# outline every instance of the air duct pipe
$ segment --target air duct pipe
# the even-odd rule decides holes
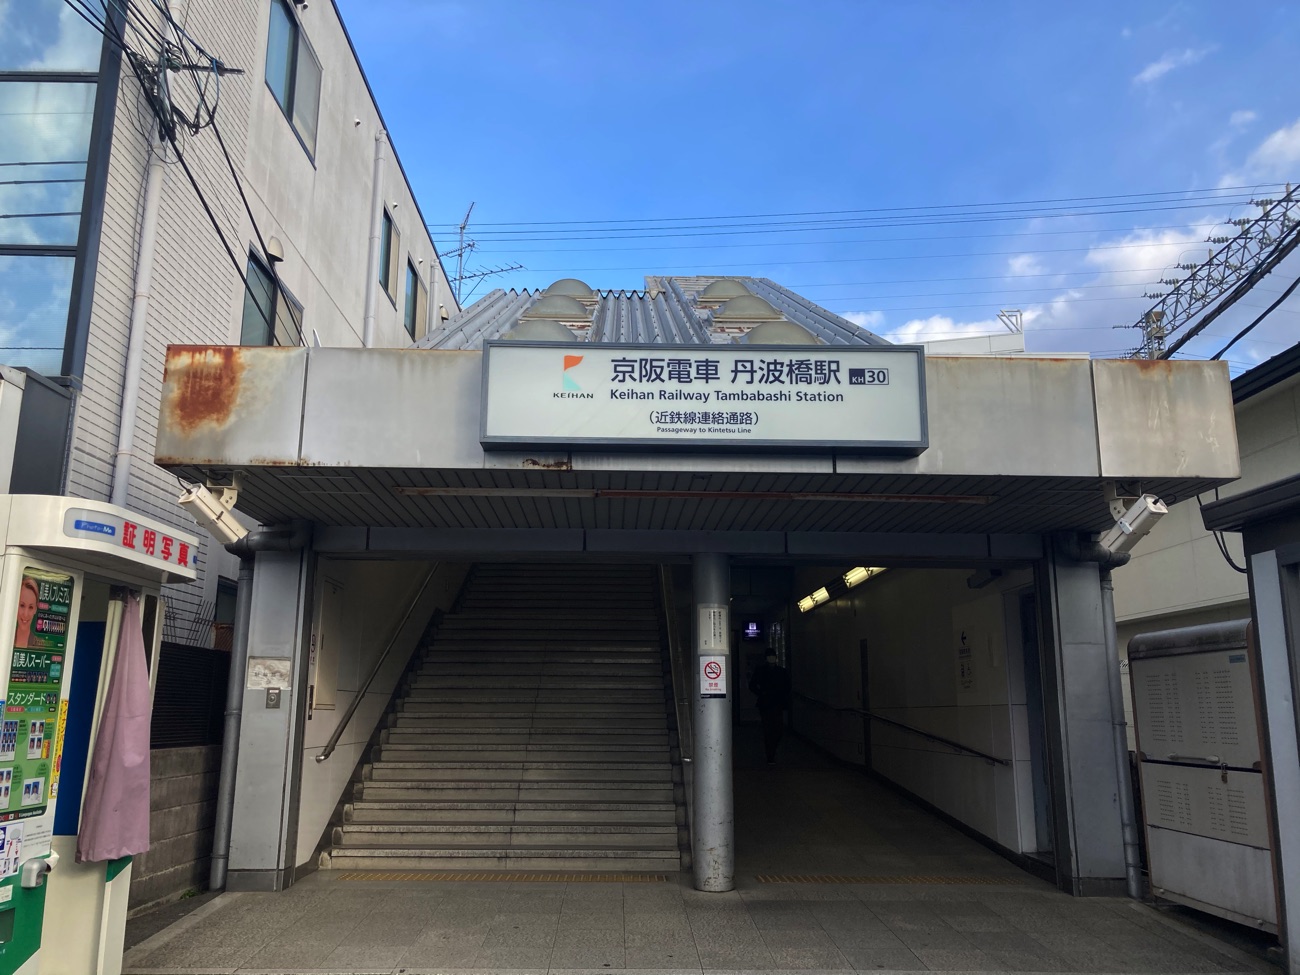
[[[1057,538],[1057,550],[1075,562],[1095,562],[1099,568],[1104,636],[1108,674],[1108,685],[1113,728],[1113,740],[1123,842],[1127,894],[1134,899],[1141,899],[1143,895],[1137,827],[1132,789],[1118,645],[1112,569],[1126,564],[1131,559],[1129,553],[1115,553],[1095,541],[1082,542],[1076,534],[1065,534]]]
[[[255,554],[262,551],[295,551],[305,548],[311,540],[311,525],[303,523],[286,528],[258,530],[227,546],[227,550],[240,558],[233,639],[224,716],[222,751],[209,881],[209,890],[225,889],[228,865],[244,692],[244,677],[247,666]]]

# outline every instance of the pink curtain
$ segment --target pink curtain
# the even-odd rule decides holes
[[[106,702],[94,749],[83,809],[76,856],[77,862],[107,861],[145,852],[149,847],[150,773],[150,694],[146,653],[143,639],[139,596],[133,593],[127,597],[116,657],[111,671]]]

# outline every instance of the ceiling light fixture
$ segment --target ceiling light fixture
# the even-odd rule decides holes
[[[844,573],[840,578],[836,579],[800,600],[797,605],[800,611],[804,613],[809,612],[817,606],[842,596],[850,589],[885,571],[885,567],[871,567],[857,566]]]

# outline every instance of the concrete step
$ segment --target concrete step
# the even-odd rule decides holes
[[[581,758],[591,762],[630,762],[663,760],[664,746],[648,746],[644,748],[595,748],[591,746],[569,745],[568,749],[540,745],[421,745],[417,748],[397,748],[387,745],[376,749],[371,761],[388,764],[405,764],[409,762],[475,762],[484,760],[492,762],[563,762],[573,758]]]
[[[327,869],[417,872],[421,871],[470,871],[493,870],[561,872],[644,872],[648,873],[679,872],[680,858],[676,851],[624,851],[576,852],[561,848],[550,850],[523,849],[504,851],[463,849],[450,851],[422,850],[342,848],[321,856],[321,868]]]
[[[445,616],[439,621],[438,632],[457,630],[516,630],[535,633],[538,629],[585,632],[593,630],[616,635],[634,630],[655,633],[659,631],[658,620],[654,613],[620,612],[612,609],[607,615],[593,615],[585,611],[574,613],[517,610],[511,613],[487,611],[480,613],[461,613]]]
[[[487,780],[445,780],[415,781],[365,781],[358,786],[355,798],[358,802],[423,801],[434,799],[442,801],[546,801],[577,802],[589,800],[595,802],[673,801],[673,788],[670,782],[592,780],[538,781],[503,782]]]
[[[355,801],[344,806],[344,823],[377,823],[494,822],[501,823],[608,823],[676,824],[677,809],[673,802],[576,802],[478,801],[430,800],[426,801]]]
[[[399,710],[444,715],[450,718],[497,718],[514,722],[536,718],[548,718],[552,720],[571,719],[577,722],[592,718],[611,718],[620,714],[631,718],[660,718],[663,714],[663,694],[656,695],[648,701],[582,702],[575,701],[554,703],[540,702],[535,699],[492,703],[488,701],[439,701],[424,689],[418,694],[411,694],[399,699]]]
[[[324,865],[355,869],[425,870],[462,869],[677,871],[681,786],[673,784],[660,631],[658,583],[654,573],[644,569],[503,563],[476,567],[456,612],[442,619],[434,635],[419,649],[419,658],[344,810],[344,825],[332,829],[333,848]]]
[[[362,767],[363,781],[416,782],[468,781],[509,783],[516,782],[581,782],[593,780],[614,783],[636,782],[655,783],[671,783],[671,766],[666,762],[536,762],[530,761],[496,762],[480,761],[383,762],[368,763]]]
[[[414,671],[414,677],[421,678],[504,676],[517,677],[598,677],[605,680],[627,677],[649,678],[663,683],[663,670],[659,662],[629,661],[625,662],[503,661],[482,660],[462,661],[451,661],[434,658],[426,661]]]
[[[405,707],[397,715],[390,731],[417,732],[453,731],[467,734],[476,730],[491,731],[529,731],[562,734],[629,734],[641,732],[660,733],[666,729],[666,719],[663,715],[618,717],[612,716],[537,718],[525,722],[510,718],[485,718],[441,715],[437,710],[424,711]]]
[[[450,749],[478,748],[492,751],[510,749],[554,750],[558,752],[577,753],[603,752],[627,750],[639,753],[648,752],[663,755],[669,746],[667,731],[652,735],[629,735],[575,734],[554,736],[504,733],[427,735],[415,740],[402,736],[381,738],[380,747],[409,754]]]
[[[658,651],[642,650],[625,650],[606,652],[550,649],[544,650],[442,650],[435,647],[424,654],[420,661],[424,664],[440,663],[507,664],[588,664],[597,665],[612,664],[616,665],[627,664],[635,665],[652,664],[662,667],[662,656]]]
[[[551,688],[440,688],[431,681],[428,686],[421,685],[407,690],[408,697],[418,697],[423,701],[506,703],[536,702],[538,706],[551,705],[560,710],[569,705],[607,706],[612,704],[629,705],[636,703],[654,703],[663,701],[663,688],[610,688],[599,694],[590,694],[583,689]]]
[[[549,633],[522,634],[512,637],[497,633],[467,632],[450,634],[445,637],[434,636],[433,645],[446,649],[465,650],[493,649],[498,650],[605,650],[610,651],[629,650],[659,650],[659,637],[599,637],[589,633],[578,636],[553,636]]]
[[[663,677],[658,675],[652,677],[612,675],[608,677],[575,675],[502,675],[482,674],[432,677],[417,674],[412,677],[411,688],[454,689],[522,688],[543,690],[618,689],[626,690],[663,688]]]
[[[332,843],[337,847],[399,846],[407,848],[444,848],[462,846],[494,846],[505,849],[528,847],[549,847],[560,844],[583,850],[599,850],[613,848],[678,850],[678,830],[676,824],[522,824],[449,822],[415,824],[411,823],[385,824],[352,823],[332,829]]]
[[[594,616],[588,614],[585,606],[568,607],[550,603],[526,607],[511,607],[517,611],[510,615],[499,615],[493,607],[486,606],[447,616],[440,620],[436,632],[489,632],[499,629],[526,634],[558,630],[570,631],[582,634],[605,633],[620,639],[633,632],[647,633],[656,640],[661,632],[661,625],[656,614],[633,608],[626,613],[612,612],[608,615]],[[616,607],[619,600],[611,600]]]

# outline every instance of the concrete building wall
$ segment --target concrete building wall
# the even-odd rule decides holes
[[[299,14],[303,33],[322,66],[318,138],[314,157],[307,154],[264,79],[270,0],[173,2],[172,11],[196,40],[242,74],[223,77],[217,123],[264,239],[277,236],[286,253],[277,273],[302,306],[305,341],[344,346],[361,345],[368,263],[374,137],[383,127],[333,3],[311,4]],[[184,173],[169,151],[162,190],[129,506],[193,532],[197,526],[174,503],[180,491],[175,478],[152,464],[166,348],[170,344],[239,343],[245,288]],[[113,126],[103,230],[83,386],[77,405],[67,490],[73,496],[108,499],[118,431],[145,177],[149,156],[148,117],[137,82],[125,66]],[[433,268],[441,303],[456,308],[409,187],[389,146],[383,174],[384,196],[400,234],[398,286],[394,301],[378,290],[375,344],[402,347],[411,341],[402,324],[404,265],[410,253],[427,287]],[[213,131],[181,136],[181,149],[242,270],[259,241]],[[169,612],[185,620],[211,613],[218,575],[235,576],[236,562],[204,536],[197,584],[168,590]]]
[[[1204,528],[1197,498],[1180,499],[1139,546],[1129,564],[1114,571],[1116,609],[1121,657],[1126,661],[1128,640],[1140,633],[1243,618],[1251,615],[1246,575],[1233,569],[1222,556],[1213,535]],[[1226,498],[1300,472],[1300,376],[1286,381],[1236,405],[1235,412],[1242,469],[1241,478],[1219,489],[1218,496]],[[1237,566],[1246,567],[1240,534],[1225,533],[1222,540]],[[1131,695],[1126,678],[1124,689],[1130,748],[1134,747]],[[1211,492],[1199,499],[1207,503],[1215,498]]]
[[[192,889],[205,887],[208,881],[215,815],[215,794],[220,765],[220,746],[153,750],[151,754],[151,791],[150,850],[133,859],[130,903],[133,910],[176,897]]]
[[[1010,574],[982,590],[967,587],[968,571],[895,569],[874,578],[840,598],[793,619],[791,642],[792,675],[796,697],[796,728],[845,761],[864,762],[864,725],[857,708],[1013,762],[1011,766],[996,765],[879,721],[871,724],[870,768],[1014,852],[1036,850],[1023,674],[1017,634],[1008,632],[1006,596],[1033,583],[1028,570]],[[796,590],[801,594],[825,584],[835,569],[801,569]]]
[[[1181,626],[1184,615],[1190,619],[1216,607],[1232,607],[1232,612],[1247,612],[1248,598],[1246,576],[1231,569],[1219,551],[1212,535],[1204,529],[1197,498],[1177,499],[1168,514],[1143,541],[1129,564],[1115,571],[1116,611],[1121,631],[1140,632],[1138,622],[1154,624],[1149,628]],[[1241,466],[1241,478],[1219,489],[1218,495],[1225,498],[1300,472],[1300,376],[1286,381],[1236,405],[1235,411]],[[1235,562],[1244,567],[1240,536],[1228,533],[1223,538]],[[1206,503],[1214,499],[1209,493],[1200,499]]]

